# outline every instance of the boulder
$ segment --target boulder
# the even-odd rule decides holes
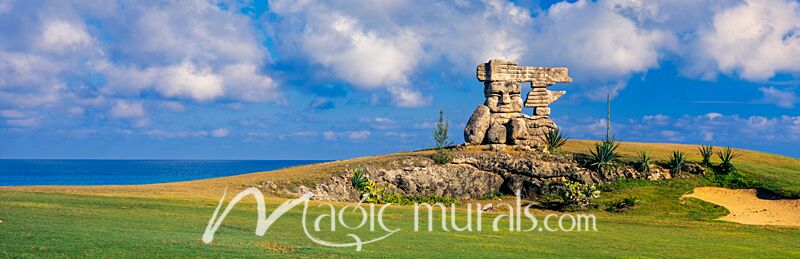
[[[479,105],[475,110],[473,114],[470,118],[464,131],[464,138],[467,143],[477,145],[482,143],[485,137],[487,131],[490,125],[490,112],[488,107],[484,105]]]

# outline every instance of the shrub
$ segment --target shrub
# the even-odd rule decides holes
[[[668,164],[669,169],[674,173],[678,173],[677,174],[681,173],[686,163],[686,156],[684,152],[678,151],[674,151],[670,157]]]
[[[352,170],[353,174],[351,181],[351,185],[359,192],[361,197],[365,202],[381,204],[391,203],[401,205],[412,205],[415,203],[427,203],[431,204],[440,203],[447,205],[459,203],[456,199],[444,196],[439,196],[431,194],[423,196],[407,196],[400,194],[386,191],[384,186],[377,186],[375,182],[369,179],[365,173],[363,168],[356,168]]]
[[[568,138],[564,137],[558,128],[554,128],[549,131],[545,132],[545,134],[542,139],[548,147],[549,151],[554,152],[556,151],[567,142]]]
[[[703,165],[710,168],[711,164],[710,160],[713,154],[713,146],[707,145],[701,145],[699,148],[700,154],[702,158],[702,165]]]
[[[562,194],[562,198],[567,208],[571,208],[583,210],[592,205],[595,198],[599,198],[601,193],[594,184],[585,184],[577,182],[567,182],[565,190]]]
[[[599,171],[605,170],[609,166],[613,165],[614,161],[619,158],[619,154],[617,153],[617,149],[619,145],[615,140],[611,139],[607,139],[594,146],[594,150],[590,150],[589,162],[589,166]]]
[[[740,156],[740,154],[736,153],[729,147],[726,147],[716,153],[721,162],[719,166],[719,172],[724,174],[728,174],[736,171],[736,167],[732,164],[732,160]]]
[[[436,150],[432,158],[436,164],[443,164],[450,163],[453,159],[453,155],[451,151],[446,148],[453,144],[450,142],[447,134],[449,126],[449,122],[445,121],[443,117],[443,110],[440,110],[439,116],[436,128],[434,128],[433,135],[435,142],[435,146],[434,146]]]
[[[742,173],[738,171],[733,171],[726,174],[717,174],[716,177],[718,181],[722,187],[731,188],[735,188],[739,189],[744,188],[753,188],[757,187],[757,183]]]
[[[642,173],[646,173],[650,172],[650,167],[651,157],[645,152],[640,152],[638,156],[637,166],[637,170]]]
[[[608,208],[606,208],[607,211],[614,212],[619,212],[623,211],[627,209],[637,207],[640,202],[639,198],[633,197],[626,197],[620,200],[610,202]]]

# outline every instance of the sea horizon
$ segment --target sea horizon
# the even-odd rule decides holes
[[[295,166],[333,161],[329,160],[233,160],[207,159],[0,159],[0,186],[35,186],[50,185],[54,186],[73,185],[87,186],[92,185],[117,185],[140,184],[152,184],[196,180],[238,175],[250,173],[269,171]]]

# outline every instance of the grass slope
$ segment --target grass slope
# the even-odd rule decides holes
[[[251,198],[236,207],[220,229],[212,245],[201,244],[200,238],[222,192],[226,188],[235,193],[243,187],[256,185],[263,181],[271,181],[280,185],[308,185],[355,164],[378,164],[407,156],[426,155],[424,151],[346,160],[231,177],[176,183],[149,185],[82,187],[0,187],[0,257],[41,257],[58,256],[81,257],[177,257],[334,256],[473,257],[549,256],[636,257],[766,257],[800,258],[800,228],[759,226],[751,226],[713,220],[728,213],[723,208],[691,198],[680,200],[680,196],[695,187],[715,184],[704,178],[680,179],[652,182],[631,180],[608,185],[600,203],[606,203],[625,197],[635,196],[642,201],[638,207],[621,213],[591,211],[598,217],[597,232],[467,232],[413,232],[413,208],[393,206],[385,214],[387,225],[402,230],[387,239],[364,247],[364,251],[356,252],[351,248],[333,248],[317,245],[306,238],[302,231],[300,207],[291,210],[273,225],[264,237],[254,236],[256,213]],[[800,187],[800,160],[744,150],[736,165],[765,187],[780,193],[797,194]],[[622,143],[621,150],[630,159],[637,151],[646,150],[657,159],[666,159],[668,153],[677,149],[686,151],[694,161],[699,161],[695,146],[670,144]],[[592,141],[570,141],[563,149],[568,152],[585,152],[592,145]],[[322,233],[325,238],[341,241],[350,241],[341,229],[335,233]],[[269,212],[284,200],[279,198],[269,198],[267,207]],[[312,203],[310,221],[324,211]],[[356,222],[361,216],[346,213],[348,222]],[[354,231],[364,238],[376,235],[362,231]],[[466,221],[461,210],[457,222],[463,225]],[[484,229],[490,228],[491,220],[484,220]],[[535,211],[536,216],[552,212]]]

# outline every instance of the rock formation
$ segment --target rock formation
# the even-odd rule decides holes
[[[563,190],[565,182],[576,182],[594,184],[602,184],[622,179],[638,179],[657,180],[678,177],[688,177],[702,173],[704,167],[691,163],[682,175],[671,174],[669,170],[653,165],[650,172],[642,173],[625,164],[602,173],[587,169],[567,156],[526,152],[515,154],[488,152],[466,152],[456,154],[452,163],[441,165],[434,163],[428,156],[404,156],[392,161],[368,166],[364,169],[369,178],[390,192],[411,196],[437,195],[455,198],[460,200],[480,198],[486,194],[499,192],[510,194],[519,189],[523,198],[531,198],[547,194],[557,195]],[[302,187],[295,195],[309,191],[316,193],[315,199],[328,200],[357,201],[360,195],[351,185],[352,173],[343,172],[308,188]]]
[[[571,82],[567,68],[521,67],[514,61],[494,59],[477,67],[477,79],[484,83],[485,103],[477,107],[470,118],[464,131],[465,143],[470,145],[502,144],[515,146],[524,149],[543,149],[542,137],[547,132],[557,127],[549,117],[550,111],[548,105],[566,93],[562,91],[548,91],[547,87],[560,82]],[[533,107],[533,115],[522,114],[523,104],[521,97],[521,86],[522,82],[530,82],[531,90],[528,94],[524,103],[524,107]]]

